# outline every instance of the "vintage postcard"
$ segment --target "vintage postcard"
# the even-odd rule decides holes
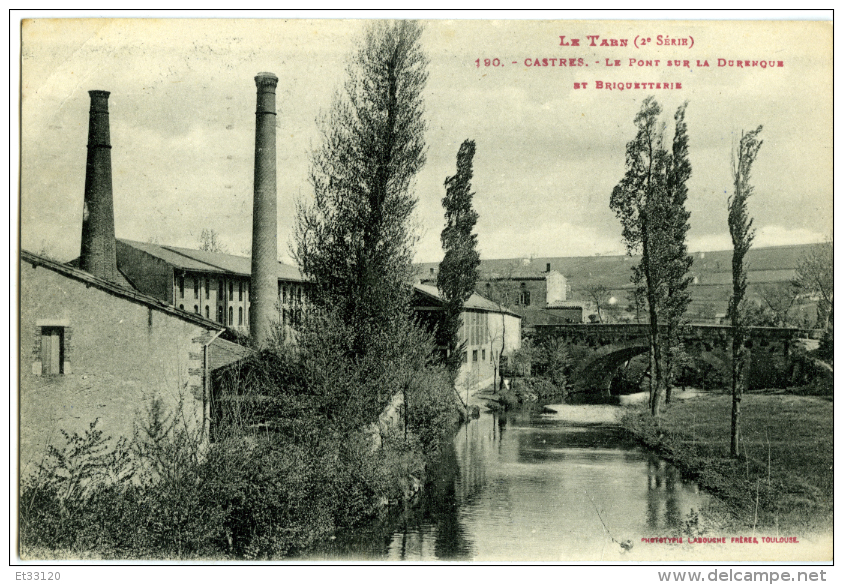
[[[58,560],[536,562],[833,561],[833,514],[832,21],[667,21],[35,18],[21,21],[19,334],[18,557],[24,561]],[[779,581],[817,580],[813,567],[779,567]],[[743,300],[733,313],[735,270],[744,272]],[[736,264],[737,244],[750,246]]]

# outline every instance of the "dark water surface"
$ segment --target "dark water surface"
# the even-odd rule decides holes
[[[629,540],[636,544],[643,536],[675,536],[693,508],[698,511],[708,499],[693,482],[685,481],[675,468],[627,440],[614,422],[616,406],[553,405],[554,413],[486,414],[460,428],[451,448],[446,450],[418,504],[413,509],[366,528],[342,535],[311,559],[430,560],[498,560],[523,561],[592,560],[636,560],[638,550],[626,550],[617,543]]]

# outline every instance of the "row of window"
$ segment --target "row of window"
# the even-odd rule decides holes
[[[463,321],[460,332],[460,340],[467,341],[468,345],[481,345],[489,341],[488,336],[488,313],[468,312],[463,315]]]
[[[303,286],[290,285],[288,286],[279,283],[279,296],[282,304],[295,303],[301,304],[304,300]],[[193,298],[198,300],[201,296],[201,289],[204,288],[204,299],[210,299],[211,281],[207,276],[203,279],[199,278],[192,278],[193,286]],[[248,283],[242,282],[237,282],[237,295],[238,301],[244,301],[244,291],[247,302],[249,297]],[[180,299],[185,299],[186,277],[182,275],[178,278],[179,296]],[[218,298],[221,299],[225,297],[225,288],[223,279],[219,279],[217,283],[218,287]],[[233,281],[228,281],[228,300],[233,302],[235,286]],[[204,280],[204,287],[202,285],[202,280]]]
[[[204,288],[205,293],[204,295],[205,299],[210,299],[211,281],[209,277],[203,279],[197,278],[192,278],[194,299],[199,299],[201,296],[200,288]],[[248,301],[248,284],[243,282],[237,282],[237,289],[238,301],[244,301],[244,293]],[[179,294],[179,298],[185,299],[185,276],[181,275],[178,280]],[[219,279],[217,283],[217,294],[219,299],[225,298],[225,287],[223,279]],[[234,301],[234,281],[228,281],[228,301]],[[204,280],[204,287],[202,287],[202,280]]]
[[[220,323],[224,323],[224,308],[221,306],[217,306],[217,312],[216,321]],[[244,307],[238,307],[238,326],[244,326]],[[228,307],[228,326],[234,326],[234,318],[233,307]],[[210,319],[210,308],[207,304],[204,309],[204,316],[206,319]],[[198,305],[194,305],[193,312],[201,315],[202,313]],[[245,313],[245,320],[248,321],[248,308]],[[178,309],[185,310],[184,305],[180,304]]]
[[[287,286],[279,283],[279,296],[282,305],[297,303],[298,304],[302,304],[304,300],[303,287],[294,285]]]
[[[481,352],[482,358],[481,356],[481,361],[486,361],[486,349],[476,350],[472,350],[472,362],[478,362],[478,352]],[[463,352],[463,363],[468,363],[468,352]],[[491,354],[490,357],[491,359]]]

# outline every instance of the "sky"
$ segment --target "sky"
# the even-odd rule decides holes
[[[444,180],[455,172],[456,154],[463,139],[476,140],[473,185],[480,258],[622,254],[621,226],[609,207],[609,195],[624,173],[625,144],[636,134],[633,120],[644,98],[654,94],[663,108],[668,142],[672,137],[672,113],[686,100],[691,170],[687,206],[691,213],[688,241],[691,251],[730,249],[726,207],[731,188],[730,159],[741,132],[763,125],[762,146],[752,173],[755,192],[748,205],[757,231],[755,246],[812,243],[832,234],[832,26],[830,22],[604,21],[437,21],[428,21],[421,42],[430,60],[425,94],[427,161],[413,185],[419,203],[413,221],[419,235],[415,261],[440,261]],[[40,19],[25,22],[21,33],[21,247],[67,260],[79,256],[90,89],[109,90],[116,237],[194,248],[203,229],[214,229],[232,253],[245,254],[250,246],[254,143],[255,75],[266,70],[279,76],[277,134],[279,257],[289,262],[296,202],[310,199],[309,155],[321,141],[316,120],[326,113],[345,78],[345,66],[368,23],[360,20]],[[596,89],[597,83],[681,83],[682,89]],[[737,60],[782,62],[783,67],[737,67]],[[544,59],[556,59],[557,66],[533,66]],[[676,40],[678,45],[659,45],[659,36]]]

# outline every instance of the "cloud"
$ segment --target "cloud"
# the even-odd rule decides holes
[[[255,72],[268,70],[277,73],[279,246],[285,249],[294,224],[294,199],[309,195],[307,152],[320,139],[315,122],[345,78],[344,61],[353,50],[364,21],[198,20],[105,20],[55,21],[41,19],[27,29],[23,51],[21,226],[24,245],[39,247],[41,242],[78,254],[84,180],[89,88],[110,90],[117,235],[187,245],[204,226],[216,229],[235,251],[248,245],[251,221]],[[571,81],[610,75],[590,60],[591,69],[528,68],[510,63],[516,59],[560,56],[558,23],[550,21],[440,21],[428,23],[423,40],[431,58],[425,104],[429,124],[427,164],[417,177],[418,221],[427,229],[417,248],[418,260],[441,258],[442,199],[445,177],[454,173],[457,148],[466,137],[477,140],[474,185],[480,221],[476,229],[485,257],[622,253],[619,224],[607,206],[610,192],[623,173],[625,143],[634,136],[633,119],[646,93],[573,91]],[[823,47],[830,37],[813,25],[743,24],[745,35],[723,35],[708,56],[741,56],[748,37],[760,36],[788,62],[786,68],[762,71],[723,69],[665,72],[687,81],[683,92],[658,94],[668,122],[679,103],[689,98],[688,123],[693,174],[689,183],[690,243],[695,250],[731,248],[726,221],[726,198],[730,190],[729,155],[740,130],[764,124],[764,144],[752,173],[755,192],[749,207],[759,229],[756,246],[815,241],[832,228],[830,84],[814,83],[830,71]],[[478,51],[512,59],[502,69],[476,67]],[[638,81],[657,70],[624,67],[610,74]],[[582,24],[571,24],[565,34],[586,33]]]

